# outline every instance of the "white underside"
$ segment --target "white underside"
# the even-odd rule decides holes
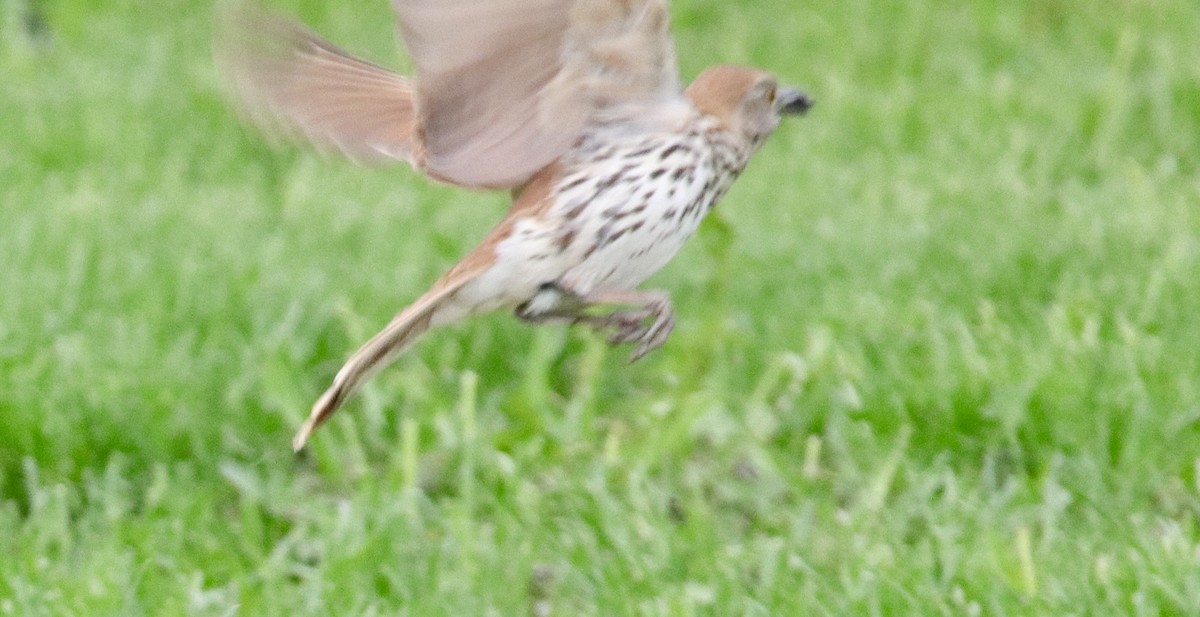
[[[664,142],[660,134],[603,135],[593,141],[603,146],[585,146],[563,159],[564,166],[552,194],[558,195],[555,203],[540,217],[516,220],[512,235],[496,247],[497,263],[456,294],[457,310],[450,308],[435,321],[449,321],[473,313],[510,308],[534,298],[540,286],[549,282],[580,296],[599,290],[632,290],[668,263],[696,230],[705,214],[733,180],[731,173],[717,174],[717,155],[699,132],[679,136],[672,142]],[[549,297],[539,298],[540,309],[551,310],[553,303]],[[690,169],[689,173],[674,174],[680,168]]]

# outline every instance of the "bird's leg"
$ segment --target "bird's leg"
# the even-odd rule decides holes
[[[673,310],[668,293],[658,290],[609,290],[592,292],[581,297],[582,302],[588,306],[603,305],[623,305],[640,306],[640,308],[617,310],[607,314],[597,316],[589,322],[597,330],[611,327],[617,329],[607,341],[612,345],[634,342],[639,343],[630,357],[631,363],[664,344],[675,324]],[[646,319],[652,320],[647,324]]]
[[[561,287],[555,283],[543,283],[532,297],[515,308],[514,315],[520,319],[532,324],[560,324],[573,325],[579,323],[591,323],[592,316],[585,313],[588,305],[582,302],[580,296]]]
[[[673,328],[675,321],[669,296],[663,291],[616,290],[594,291],[581,296],[557,284],[544,284],[532,298],[518,306],[514,312],[517,317],[530,323],[539,324],[561,323],[571,325],[584,324],[596,331],[614,330],[608,339],[610,346],[634,342],[639,343],[630,358],[630,362],[636,361],[665,342]],[[637,308],[625,308],[599,314],[587,313],[588,309],[605,305],[625,305]]]
[[[554,283],[542,284],[530,299],[515,308],[514,313],[519,319],[535,325],[556,324],[574,325],[581,324],[586,325],[597,331],[614,327],[623,331],[641,327],[643,321],[652,314],[645,309],[622,310],[604,314],[594,314],[586,312],[596,304],[608,304],[612,302],[595,302]],[[620,342],[627,342],[637,337],[633,337]]]

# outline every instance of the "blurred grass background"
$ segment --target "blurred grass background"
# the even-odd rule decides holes
[[[207,2],[8,0],[0,4],[0,548],[0,615],[619,614],[656,615],[1175,615],[1200,613],[1200,268],[1200,43],[1200,4],[1186,0],[911,3],[673,0],[674,29],[685,79],[716,61],[759,65],[810,91],[819,103],[810,117],[784,125],[678,260],[651,282],[673,292],[681,321],[667,347],[633,367],[586,332],[530,328],[503,314],[430,335],[317,435],[306,458],[290,455],[289,436],[346,355],[471,246],[504,211],[505,197],[434,187],[403,168],[363,169],[298,148],[276,150],[238,123],[222,98],[208,49],[214,8]],[[275,2],[348,49],[402,68],[386,1]]]

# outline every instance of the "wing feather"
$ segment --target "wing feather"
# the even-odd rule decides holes
[[[403,38],[417,69],[417,109],[423,160],[419,162],[432,175],[459,185],[517,187],[572,146],[590,122],[636,120],[644,109],[666,97],[681,95],[664,0],[393,0]]]
[[[221,18],[214,58],[246,116],[270,133],[299,133],[318,145],[332,146],[358,162],[378,162],[398,159],[413,163],[416,157],[415,116],[412,86],[408,79],[375,64],[354,57],[290,20],[248,6],[230,8]]]
[[[260,10],[243,7],[226,12],[215,48],[217,63],[249,118],[269,131],[299,133],[318,144],[333,146],[359,162],[402,159],[433,177],[460,186],[517,188],[571,147],[589,126],[652,122],[665,100],[682,98],[665,0],[393,0],[401,35],[416,67],[416,81],[352,56],[291,21]]]

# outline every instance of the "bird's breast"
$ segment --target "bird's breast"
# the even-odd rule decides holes
[[[556,239],[566,261],[572,264],[565,278],[582,293],[595,288],[626,289],[636,286],[665,265],[699,226],[700,221],[731,184],[745,164],[700,124],[687,131],[649,134],[624,139],[582,143],[580,149],[567,158],[564,171],[552,190],[555,201],[548,214],[560,232]]]

